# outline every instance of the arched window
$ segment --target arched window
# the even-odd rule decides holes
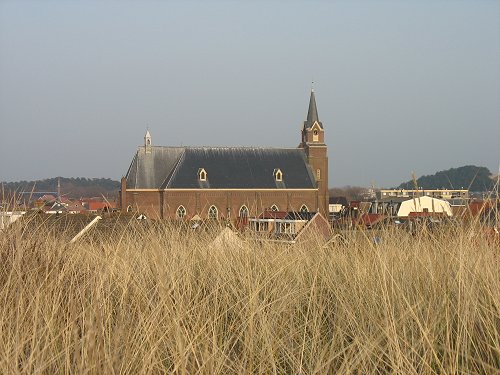
[[[200,168],[198,171],[198,177],[200,181],[206,181],[207,179],[207,173],[204,168]]]
[[[177,208],[176,213],[177,218],[182,219],[185,217],[187,211],[183,205],[181,205]]]
[[[126,211],[128,212],[132,212],[132,206],[130,205],[128,205]]]
[[[246,205],[242,205],[239,211],[239,217],[248,217],[249,215],[249,211]]]
[[[304,204],[300,207],[300,210],[298,210],[302,213],[306,213],[310,211],[309,210],[308,207]]]
[[[270,209],[271,211],[275,212],[279,211],[279,207],[275,204],[273,204]]]
[[[208,219],[213,219],[217,220],[218,218],[218,210],[216,206],[213,205],[209,207],[208,213]]]
[[[317,142],[319,139],[319,133],[317,129],[314,129],[313,134],[313,141]]]
[[[283,174],[281,170],[279,169],[274,169],[273,174],[275,178],[275,181],[280,182],[281,182],[283,178]]]

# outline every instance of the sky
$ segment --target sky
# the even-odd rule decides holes
[[[143,143],[144,132],[149,128],[154,145],[296,147],[300,141],[300,128],[306,117],[312,80],[316,96],[319,117],[324,126],[329,159],[329,186],[351,185],[389,187],[411,179],[412,171],[418,176],[465,165],[486,166],[496,175],[500,162],[500,0],[294,1],[0,1],[0,181],[32,180],[53,177],[106,177],[118,179],[125,174],[137,147]]]

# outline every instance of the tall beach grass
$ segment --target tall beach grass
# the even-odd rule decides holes
[[[0,374],[27,373],[47,374],[64,373],[116,374],[121,373],[238,374],[370,374],[374,373],[425,374],[500,374],[500,247],[486,239],[477,223],[466,228],[460,226],[412,235],[400,230],[387,229],[377,234],[382,239],[375,244],[371,232],[359,232],[344,245],[332,243],[329,247],[314,241],[291,246],[277,243],[261,243],[245,237],[243,241],[213,241],[214,231],[192,231],[165,223],[145,224],[133,222],[109,227],[105,232],[92,231],[73,244],[68,244],[69,227],[54,231],[47,222],[31,226],[27,218],[0,234]]]

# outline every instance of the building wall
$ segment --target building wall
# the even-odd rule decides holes
[[[436,198],[449,199],[459,198],[468,199],[469,197],[469,191],[465,189],[454,189],[456,190],[448,189],[417,189],[381,189],[379,192],[379,197],[384,198],[393,196],[396,197],[411,197],[428,196]]]
[[[122,207],[122,210],[127,211],[138,212],[146,214],[147,217],[158,219],[162,217],[161,203],[161,196],[160,191],[156,190],[148,190],[136,191],[126,190],[126,199],[125,201],[127,205],[126,207]],[[124,202],[123,197],[120,201]]]
[[[126,199],[128,205],[133,211],[142,213],[151,218],[169,218],[174,219],[179,206],[183,205],[186,210],[186,219],[197,215],[204,219],[208,218],[208,210],[213,204],[218,210],[218,217],[235,219],[239,216],[239,212],[242,205],[246,205],[249,210],[249,217],[259,216],[265,209],[270,209],[272,205],[277,205],[280,211],[299,211],[302,205],[306,205],[310,211],[318,211],[318,190],[294,190],[278,189],[274,190],[212,189],[183,189],[175,190],[161,190],[127,190]]]
[[[318,191],[318,203],[319,211],[324,217],[328,217],[328,206],[329,202],[328,183],[328,166],[327,147],[324,145],[312,146],[306,145],[306,153],[308,158],[308,162],[312,170],[317,183]],[[319,177],[318,174],[318,169],[319,171]]]

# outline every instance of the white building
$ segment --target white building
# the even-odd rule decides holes
[[[422,196],[427,196],[435,198],[448,199],[469,199],[469,191],[466,189],[405,189],[381,189],[378,193],[378,198],[382,199],[390,197],[408,197],[410,198]]]
[[[402,217],[408,217],[412,212],[425,213],[445,213],[448,217],[452,216],[451,206],[449,202],[440,199],[434,198],[428,196],[425,196],[406,200],[401,203],[397,212],[397,216]]]

